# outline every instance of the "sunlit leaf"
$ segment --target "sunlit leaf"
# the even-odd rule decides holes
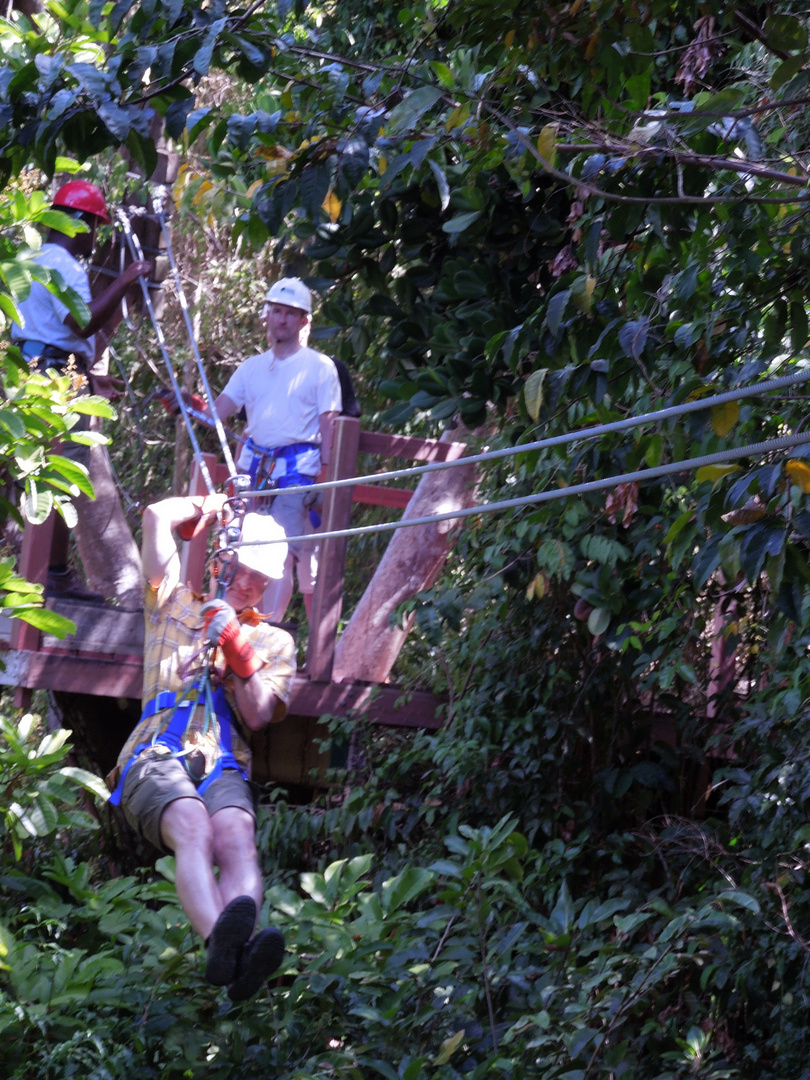
[[[718,436],[725,438],[729,433],[737,422],[740,412],[739,402],[733,401],[718,405],[713,407],[711,411],[711,427]]]

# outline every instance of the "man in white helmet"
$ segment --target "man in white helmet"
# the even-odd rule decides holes
[[[245,515],[235,575],[222,596],[205,601],[182,584],[174,531],[186,539],[214,521],[225,503],[225,496],[172,497],[146,507],[143,518],[142,562],[146,580],[144,665],[142,718],[122,749],[108,784],[114,788],[110,801],[121,808],[132,827],[159,850],[175,854],[175,883],[180,904],[207,946],[206,979],[215,986],[227,986],[230,999],[239,1002],[253,996],[283,960],[283,938],[276,928],[254,932],[264,897],[255,840],[255,806],[250,777],[250,733],[284,718],[295,672],[294,643],[289,633],[262,620],[257,609],[269,581],[281,574],[287,550],[279,527],[270,517],[253,513]],[[213,647],[211,695],[200,680],[202,656]]]
[[[266,486],[279,493],[273,497],[269,512],[288,536],[304,536],[315,493],[284,494],[284,488],[314,483],[322,467],[328,463],[333,419],[340,414],[342,406],[340,383],[334,361],[307,345],[311,325],[312,295],[300,278],[283,278],[272,285],[266,297],[265,310],[268,350],[247,359],[238,367],[215,402],[215,408],[222,421],[244,406],[247,417],[246,433],[249,437],[236,465],[251,476],[256,487]],[[282,580],[265,594],[264,608],[277,621],[282,620],[292,594],[294,563],[306,554],[299,543],[291,543]]]

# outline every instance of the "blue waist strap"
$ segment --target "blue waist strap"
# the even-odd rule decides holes
[[[315,443],[297,443],[275,448],[267,448],[255,443],[252,438],[247,438],[246,447],[253,455],[248,471],[251,481],[255,484],[262,459],[267,457],[284,459],[286,466],[285,474],[272,482],[272,471],[270,475],[271,482],[269,486],[281,489],[292,486],[301,486],[315,483],[316,477],[306,474],[299,473],[296,468],[298,455],[308,450],[319,450],[320,446]]]
[[[109,800],[114,806],[120,803],[125,781],[130,768],[143,751],[158,745],[166,747],[174,758],[183,758],[186,753],[183,742],[192,710],[206,700],[198,693],[177,703],[177,693],[170,691],[165,691],[143,704],[141,721],[148,719],[163,710],[174,707],[174,711],[165,730],[152,739],[137,746],[122,770],[119,781]],[[245,780],[249,779],[246,771],[234,755],[232,745],[232,725],[236,725],[236,719],[221,686],[212,691],[213,709],[220,726],[220,754],[213,769],[197,786],[198,792],[203,793],[210,784],[221,776],[224,770],[229,768],[238,770]]]

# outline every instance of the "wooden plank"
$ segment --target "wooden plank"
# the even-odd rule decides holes
[[[354,503],[404,509],[408,504],[412,494],[411,490],[382,485],[358,484],[353,487],[353,499]]]
[[[62,640],[46,633],[42,637],[42,648],[65,652],[131,655],[140,658],[143,652],[144,638],[144,620],[143,611],[128,612],[98,604],[91,604],[66,600],[48,599],[45,607],[73,620],[76,625],[76,633]]]
[[[41,651],[18,650],[9,654],[9,660],[14,659],[13,665],[7,663],[6,671],[0,674],[0,684],[26,688],[40,688],[113,697],[140,697],[142,685],[142,663],[134,658],[125,656],[105,656],[97,655],[86,658],[76,654],[64,655]]]
[[[106,697],[140,698],[142,686],[142,664],[132,657],[97,654],[81,655],[55,651],[10,650],[4,653],[5,670],[0,673],[0,684],[24,688],[41,688]],[[303,674],[294,677],[293,691],[288,712],[290,716],[318,718],[327,715],[347,715],[352,712],[370,722],[399,727],[437,729],[443,723],[436,713],[443,700],[425,691],[403,691],[402,687],[356,682],[334,683],[316,683]]]
[[[400,457],[420,461],[450,461],[459,459],[468,451],[467,444],[385,434],[386,433],[363,431],[360,436],[359,453],[371,453],[386,456]]]
[[[352,711],[366,720],[388,726],[436,729],[443,723],[436,715],[442,699],[425,691],[405,691],[400,687],[359,682],[327,683],[316,682],[297,675],[288,714],[315,717],[330,715],[346,715]]]
[[[318,573],[312,600],[307,666],[312,679],[327,682],[331,677],[337,631],[342,608],[347,538],[339,537],[321,541]],[[357,449],[360,433],[360,422],[355,418],[339,417],[334,424],[328,475],[330,480],[354,476],[357,468]],[[352,487],[330,488],[324,494],[322,526],[324,532],[348,528],[351,519]]]

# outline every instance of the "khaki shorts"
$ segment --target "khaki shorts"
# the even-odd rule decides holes
[[[127,820],[136,832],[164,853],[173,854],[161,839],[160,824],[162,814],[169,804],[181,798],[192,798],[203,802],[210,817],[223,808],[234,807],[245,810],[256,823],[255,786],[245,780],[236,769],[227,769],[200,794],[184,766],[178,759],[144,750],[129,769],[122,794],[121,807]]]

